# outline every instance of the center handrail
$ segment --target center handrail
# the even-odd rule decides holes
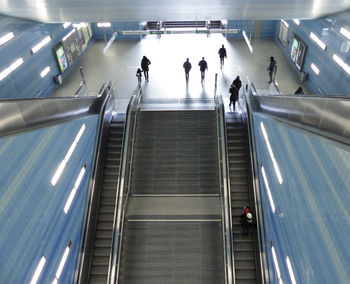
[[[222,211],[223,229],[224,245],[225,275],[226,283],[229,284],[235,283],[234,255],[233,246],[232,222],[231,207],[231,198],[230,194],[228,158],[226,133],[225,112],[223,100],[221,95],[215,95],[215,100],[217,113],[218,125],[217,124],[218,129],[217,136],[220,161],[220,188],[222,188],[222,193],[220,194],[222,201]]]
[[[142,99],[142,91],[140,88],[138,94],[131,97],[127,110],[126,115],[125,131],[123,139],[123,143],[121,157],[121,161],[120,174],[118,180],[116,202],[117,206],[115,208],[113,224],[113,236],[110,260],[107,283],[113,284],[118,282],[119,264],[122,242],[122,236],[124,224],[124,219],[126,206],[129,194],[130,185],[130,170],[133,153],[134,136],[135,134],[136,118],[133,114],[138,111],[138,107]]]

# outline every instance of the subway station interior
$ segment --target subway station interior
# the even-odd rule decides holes
[[[305,283],[309,284],[350,283],[350,208],[350,64],[350,2],[339,0],[270,0],[172,1],[106,0],[98,1],[0,0],[0,283],[21,283],[196,284]],[[186,60],[192,64],[186,79],[184,66]],[[231,105],[232,88],[239,94]],[[207,62],[203,74],[200,70],[201,59]],[[220,56],[220,48],[225,48],[226,56]],[[149,64],[141,63],[146,56]]]

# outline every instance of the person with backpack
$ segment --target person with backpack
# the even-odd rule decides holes
[[[184,62],[183,67],[185,71],[185,76],[187,83],[189,79],[189,73],[192,67],[191,63],[189,62],[189,58],[186,58],[188,59]]]
[[[200,66],[201,77],[201,81],[202,85],[205,77],[205,70],[208,70],[208,65],[206,61],[205,62],[204,57],[202,57],[202,59],[198,64],[198,66]]]

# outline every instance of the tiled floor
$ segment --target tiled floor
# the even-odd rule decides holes
[[[235,77],[239,74],[244,86],[247,76],[254,83],[259,93],[266,94],[270,92],[268,83],[269,78],[267,69],[270,56],[274,56],[278,64],[277,82],[283,94],[293,94],[299,85],[298,77],[291,65],[273,39],[257,39],[252,42],[254,50],[252,55],[243,39],[227,39],[220,34],[209,35],[190,35],[178,35],[148,36],[139,41],[135,40],[131,41],[121,40],[114,42],[107,52],[103,54],[104,42],[96,42],[89,49],[85,55],[64,81],[62,86],[54,92],[52,96],[60,97],[73,95],[78,87],[81,80],[79,66],[83,66],[86,81],[89,89],[89,95],[95,95],[104,82],[112,80],[115,92],[118,111],[125,112],[130,97],[138,91],[138,85],[135,71],[139,68],[142,56],[146,55],[150,60],[149,82],[142,81],[141,85],[145,99],[152,99],[165,102],[169,99],[205,99],[212,98],[214,94],[215,74],[218,73],[217,93],[223,95],[226,102],[229,95],[228,91],[230,84]],[[200,75],[198,63],[204,56],[209,65],[204,84],[200,83]],[[218,50],[223,43],[226,47],[228,56],[224,68],[220,69]],[[186,84],[184,71],[182,65],[188,56],[192,65],[189,82]],[[307,92],[307,88],[303,85],[303,89]]]

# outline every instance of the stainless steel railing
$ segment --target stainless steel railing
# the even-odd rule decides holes
[[[220,172],[220,189],[222,189],[220,196],[221,196],[222,210],[222,215],[224,250],[225,274],[225,283],[230,284],[235,283],[235,277],[233,243],[232,225],[231,202],[230,190],[229,177],[228,154],[227,149],[225,113],[224,105],[222,97],[215,94],[215,98],[217,115],[217,126],[218,152],[220,167],[219,166]]]

